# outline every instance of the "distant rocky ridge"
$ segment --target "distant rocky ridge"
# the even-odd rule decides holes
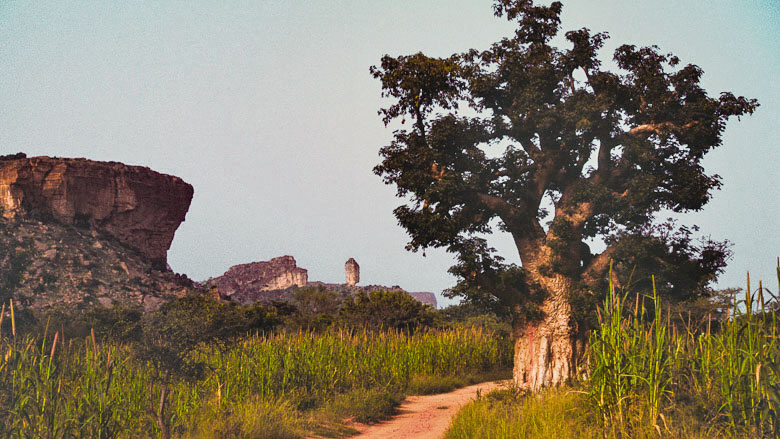
[[[37,157],[28,158],[22,153],[0,157],[0,208],[6,218],[30,217],[46,221],[52,219],[61,224],[76,225],[103,233],[136,250],[157,268],[165,268],[168,252],[177,228],[184,220],[193,196],[193,187],[179,178],[155,172],[146,167],[130,166],[115,162],[101,162],[84,159]]]
[[[406,292],[411,296],[417,300],[424,304],[430,305],[432,308],[437,309],[437,302],[435,294],[431,292]]]
[[[303,287],[320,287],[346,294],[350,294],[359,291],[398,291],[406,293],[423,303],[436,308],[437,304],[435,294],[428,292],[408,292],[396,285],[391,287],[376,285],[358,286],[360,275],[360,267],[354,259],[350,258],[345,264],[346,284],[335,284],[316,281],[308,281],[308,274],[306,270],[297,266],[295,259],[289,255],[275,258],[265,262],[256,262],[233,266],[221,276],[209,279],[201,284],[204,287],[216,287],[220,297],[240,304],[262,303],[266,304],[276,301],[289,299],[295,289]]]
[[[272,291],[284,290],[293,287],[303,287],[307,285],[308,279],[307,270],[297,267],[295,259],[291,256],[281,256],[266,262],[256,262],[231,266],[227,272],[216,278],[210,279],[208,283],[214,285],[218,289],[220,297],[227,298],[238,303],[252,303],[261,299],[262,293]]]

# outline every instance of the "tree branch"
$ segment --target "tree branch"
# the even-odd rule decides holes
[[[638,136],[654,134],[661,134],[668,131],[686,129],[692,127],[696,122],[691,122],[681,126],[679,126],[670,122],[658,122],[660,123],[641,124],[631,129],[626,133],[632,136]]]
[[[609,247],[600,254],[594,257],[582,273],[582,279],[584,283],[590,287],[596,287],[598,283],[604,279],[608,272],[611,260],[612,260],[616,249],[615,247]]]
[[[587,83],[591,88],[594,92],[594,93],[598,93],[598,92],[593,85],[591,78],[591,76],[589,70],[585,67],[582,68],[586,77],[586,81]]]
[[[510,204],[505,200],[499,197],[482,193],[478,193],[477,196],[482,204],[489,209],[493,211],[501,217],[506,223],[510,223],[513,218],[519,217],[519,210]]]
[[[585,138],[583,138],[582,145],[582,153],[578,159],[576,166],[576,170],[579,177],[581,174],[584,167],[591,155],[589,147],[593,141],[595,137],[595,133],[591,133]],[[588,147],[586,151],[586,146]]]
[[[540,147],[536,146],[530,138],[525,137],[516,139],[521,143],[520,144],[525,151],[534,161],[538,160],[541,153]]]
[[[423,143],[427,145],[426,133],[425,130],[424,118],[418,103],[414,108],[414,112],[416,119],[416,124],[421,136],[423,140]]]
[[[596,136],[599,140],[600,145],[597,154],[597,170],[591,177],[592,181],[597,184],[601,184],[610,179],[612,169],[611,156],[611,151],[618,143],[608,133],[602,136]]]

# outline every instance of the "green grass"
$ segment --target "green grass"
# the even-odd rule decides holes
[[[776,313],[767,309],[760,291],[751,292],[749,281],[744,299],[735,303],[729,319],[721,323],[719,332],[713,332],[709,323],[705,331],[698,332],[686,327],[680,328],[670,325],[671,316],[663,312],[656,295],[641,298],[637,296],[633,304],[625,304],[626,298],[611,291],[602,309],[600,327],[591,337],[589,356],[589,379],[585,382],[590,403],[600,414],[602,427],[613,437],[631,437],[644,430],[651,428],[661,431],[669,427],[669,417],[664,415],[664,409],[684,407],[709,423],[734,435],[780,435],[780,365],[780,346]],[[645,307],[645,299],[651,303],[649,309]]]
[[[539,394],[522,396],[514,390],[501,390],[490,393],[461,409],[446,434],[446,439],[499,439],[532,438],[598,438],[597,432],[588,428],[588,406],[581,395],[559,388],[546,390]]]
[[[446,434],[446,439],[551,439],[574,438],[590,439],[614,437],[610,431],[601,425],[599,413],[591,406],[583,388],[561,387],[546,390],[534,395],[523,395],[511,390],[501,390],[486,395],[461,409]],[[742,437],[750,436],[733,435],[721,426],[714,425],[690,412],[675,410],[668,410],[665,417],[675,419],[673,424],[669,418],[669,426],[662,424],[662,437],[654,427],[642,426],[632,431],[627,437],[639,439],[648,439],[661,437],[685,439],[708,439]]]
[[[363,423],[372,423],[387,419],[396,413],[397,408],[403,400],[403,394],[396,391],[381,389],[356,389],[346,393],[337,394],[323,406],[318,416],[323,416],[335,423],[345,419]]]
[[[288,401],[282,399],[270,400],[262,400],[256,397],[230,407],[221,407],[219,411],[214,411],[212,406],[202,408],[203,412],[193,417],[194,424],[189,426],[186,432],[181,434],[182,438],[191,437],[192,432],[197,432],[198,437],[204,439],[252,439],[260,437],[270,439],[292,439],[301,437],[307,433],[308,423],[301,419]]]
[[[439,387],[435,379],[418,377],[436,377],[451,386],[455,376],[476,377],[511,368],[511,343],[481,330],[429,331],[419,333],[355,331],[335,329],[319,333],[305,332],[248,335],[230,345],[203,345],[189,359],[206,365],[198,379],[175,381],[170,387],[166,410],[174,437],[241,437],[264,438],[302,437],[312,432],[340,437],[353,432],[339,422],[345,417],[370,423],[392,414],[404,394],[413,393],[423,381]],[[59,333],[22,337],[12,332],[0,334],[0,437],[30,437],[53,438],[80,437],[155,437],[160,434],[154,414],[160,398],[161,385],[151,364],[136,360],[131,344],[99,343],[95,338],[63,340]]]
[[[558,438],[567,437],[632,438],[671,437],[675,438],[780,437],[780,336],[776,307],[771,309],[761,293],[767,293],[763,286],[751,291],[749,280],[744,299],[736,301],[726,321],[705,324],[703,332],[694,330],[691,325],[676,328],[655,295],[629,297],[611,290],[603,306],[599,309],[600,327],[591,335],[586,365],[572,387],[549,389],[535,395],[520,395],[516,392],[504,391],[486,396],[462,409],[447,434],[447,438]],[[780,262],[777,279],[780,285]]]
[[[489,381],[507,380],[511,378],[511,370],[502,370],[490,371],[454,376],[417,375],[412,377],[407,387],[407,393],[417,395],[425,395],[446,393],[458,388]]]

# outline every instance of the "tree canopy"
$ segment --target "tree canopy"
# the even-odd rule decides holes
[[[601,289],[611,260],[625,280],[633,270],[635,281],[645,281],[651,271],[659,275],[659,291],[675,299],[706,293],[706,285],[723,269],[728,253],[727,243],[694,238],[697,229],[659,221],[659,213],[701,210],[721,184],[719,175],[708,174],[700,163],[707,152],[720,146],[728,118],[753,113],[758,101],[724,92],[713,98],[701,86],[702,69],[654,46],[619,45],[612,55],[617,71],[604,69],[600,52],[610,35],[583,28],[566,32],[564,48],[551,44],[560,31],[562,4],[536,5],[530,0],[496,0],[494,14],[517,22],[516,32],[484,50],[473,49],[444,58],[429,57],[421,53],[394,57],[385,55],[370,73],[382,83],[382,95],[392,103],[379,111],[386,125],[399,119],[412,125],[395,131],[392,142],[379,150],[383,161],[373,170],[406,201],[393,212],[410,236],[409,250],[442,247],[456,254],[458,262],[451,270],[461,281],[451,292],[478,301],[520,309],[535,296],[540,300],[549,292],[537,285],[540,277],[560,275],[575,280],[575,286]],[[505,264],[483,238],[497,223],[500,229],[512,233],[523,267]],[[607,248],[596,255],[585,242],[593,238],[602,240]],[[553,212],[546,211],[546,199],[552,202]]]

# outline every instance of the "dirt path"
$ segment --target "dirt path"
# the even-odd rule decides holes
[[[452,419],[461,407],[475,398],[478,392],[484,394],[501,387],[507,381],[482,383],[459,389],[449,393],[433,395],[407,397],[399,410],[399,414],[387,421],[371,425],[356,424],[351,426],[361,432],[352,438],[366,439],[383,439],[387,438],[398,439],[412,438],[417,439],[440,439],[444,434]]]

